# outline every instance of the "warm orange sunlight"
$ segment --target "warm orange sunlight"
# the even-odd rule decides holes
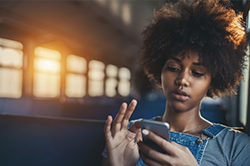
[[[23,47],[22,43],[12,40],[1,38],[0,39],[0,45],[10,48],[16,49],[20,50],[24,48]]]
[[[61,55],[60,52],[53,50],[41,47],[37,47],[34,52],[36,56],[38,56],[51,59],[59,60],[61,59]]]
[[[34,64],[34,70],[35,68],[34,77],[34,83],[33,92],[35,96],[40,97],[57,97],[60,93],[60,80],[61,64],[60,59],[61,61],[61,55],[58,51],[45,48],[41,47],[37,47],[34,52],[35,53]]]
[[[57,73],[61,71],[61,65],[59,61],[47,59],[41,58],[35,58],[34,63],[34,67],[37,71],[48,72],[53,73]]]

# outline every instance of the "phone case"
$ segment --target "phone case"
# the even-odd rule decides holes
[[[154,133],[168,141],[169,141],[169,124],[166,122],[162,122],[151,120],[143,120],[139,123],[141,123],[141,130],[146,129]],[[145,144],[151,148],[162,153],[165,153],[165,151],[159,146],[154,142],[143,135],[143,140],[144,144]]]

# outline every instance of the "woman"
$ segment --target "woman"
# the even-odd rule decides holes
[[[141,132],[139,120],[129,123],[129,119],[135,108],[137,103],[134,99],[127,108],[127,103],[123,103],[117,115],[114,120],[111,133],[112,116],[108,116],[104,130],[106,142],[106,151],[103,152],[103,165],[122,165],[126,166],[139,165],[188,165],[192,166],[199,165],[233,165],[237,166],[250,164],[250,138],[245,134],[219,124],[214,124],[203,118],[200,114],[200,108],[201,102],[204,96],[213,97],[225,94],[233,94],[235,87],[239,82],[242,77],[242,70],[244,66],[244,50],[246,46],[246,38],[240,14],[236,14],[234,10],[230,7],[229,1],[210,0],[188,1],[184,0],[174,4],[168,3],[156,13],[152,23],[143,31],[142,64],[146,73],[150,79],[154,80],[162,89],[167,101],[164,115],[152,118],[157,121],[168,122],[170,125],[170,143],[153,133],[147,130]],[[159,145],[166,153],[160,153],[143,144],[142,139],[142,134],[149,138]]]

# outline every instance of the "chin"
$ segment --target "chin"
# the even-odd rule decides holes
[[[170,109],[171,107],[173,111],[178,112],[184,112],[190,109],[187,107],[186,108],[186,104],[179,102],[177,103],[173,103],[169,105],[170,107]]]

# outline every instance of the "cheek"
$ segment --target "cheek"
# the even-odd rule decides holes
[[[163,74],[161,76],[161,87],[166,94],[170,88],[174,86],[174,78],[171,74],[167,73]]]
[[[198,89],[195,90],[202,92],[201,95],[204,96],[206,95],[208,90],[210,86],[210,81],[204,81],[206,82],[202,82],[194,86],[194,87]]]

